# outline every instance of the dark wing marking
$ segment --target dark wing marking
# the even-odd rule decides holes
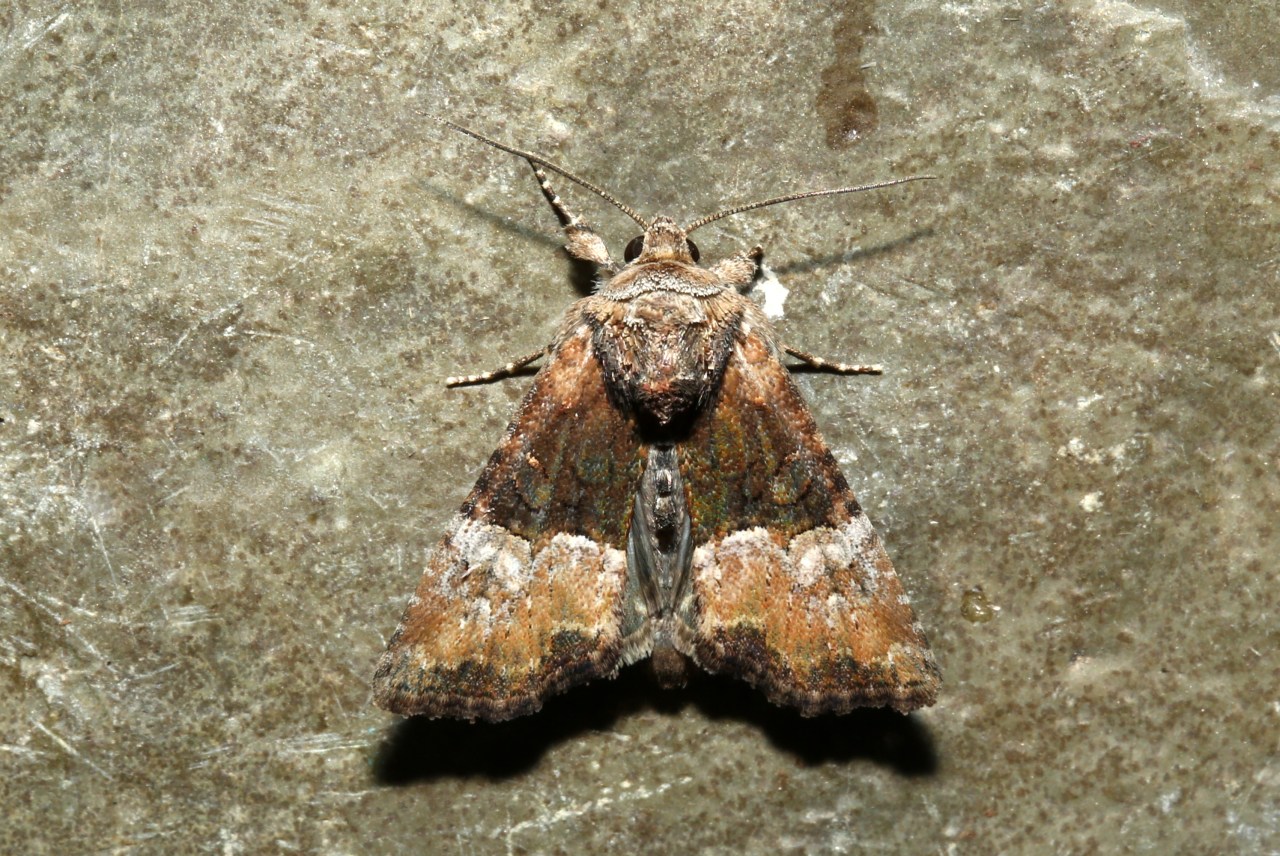
[[[626,537],[644,456],[630,420],[609,403],[600,364],[593,353],[590,328],[584,322],[569,330],[536,377],[517,414],[444,539],[429,555],[422,579],[374,674],[375,703],[396,713],[502,720],[537,711],[546,697],[568,687],[616,671],[623,645],[624,591],[627,585]]]
[[[891,706],[904,712],[934,703],[939,682],[939,671],[882,543],[858,505],[789,374],[764,336],[744,325],[712,407],[701,415],[680,450],[682,474],[688,491],[694,549],[692,567],[694,659],[707,670],[736,675],[763,689],[772,702],[798,707],[803,715],[846,711],[859,706]]]

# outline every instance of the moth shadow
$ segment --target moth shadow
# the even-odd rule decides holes
[[[833,266],[846,264],[879,256],[893,253],[916,242],[933,236],[935,230],[930,227],[918,229],[894,239],[870,246],[860,247],[843,252],[807,258],[773,268],[774,273],[783,276],[802,274]]]
[[[772,705],[757,690],[739,681],[719,676],[703,675],[688,689],[689,699],[707,718],[736,720],[754,726],[778,749],[792,755],[807,766],[863,760],[889,767],[902,776],[932,776],[938,772],[939,758],[933,735],[919,718],[880,708],[861,708],[842,715],[828,715],[806,718],[791,709]]]
[[[620,718],[653,705],[662,692],[642,669],[626,669],[614,680],[598,680],[547,700],[540,712],[501,723],[474,722],[413,717],[394,725],[374,759],[374,779],[381,785],[401,785],[444,778],[479,776],[497,780],[515,777],[532,769],[550,748],[590,732],[611,730]]]
[[[647,710],[671,718],[690,705],[711,720],[736,720],[757,729],[775,748],[808,765],[864,760],[889,767],[904,776],[929,776],[937,772],[938,758],[932,735],[919,719],[880,709],[861,709],[842,716],[801,717],[794,711],[769,704],[759,692],[739,681],[705,674],[695,675],[685,690],[663,691],[646,668],[624,669],[616,679],[597,681],[548,700],[540,712],[505,722],[491,723],[411,717],[393,726],[375,756],[373,775],[378,785],[397,786],[446,778],[482,777],[494,780],[512,779],[534,768],[549,749],[587,733],[612,730],[622,718]]]
[[[584,296],[593,292],[596,286],[597,270],[595,264],[570,257],[563,247],[563,238],[552,229],[523,224],[471,203],[460,197],[425,182],[419,182],[417,186],[428,195],[443,203],[465,211],[471,216],[497,231],[505,232],[520,240],[539,245],[548,251],[548,258],[557,251],[569,264],[569,278],[575,289]],[[534,195],[538,195],[537,186],[530,176],[530,182]]]

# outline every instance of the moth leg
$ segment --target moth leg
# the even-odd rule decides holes
[[[740,251],[710,267],[711,272],[719,276],[724,283],[742,291],[752,283],[764,254],[762,247],[757,246],[749,250]]]
[[[827,361],[812,354],[783,344],[783,350],[788,354],[800,360],[815,369],[838,374],[882,374],[883,368],[879,365],[857,365]]]
[[[570,212],[550,185],[547,175],[534,161],[528,161],[536,176],[542,193],[552,208],[565,232],[568,240],[564,248],[572,257],[593,263],[609,274],[616,273],[617,267],[610,257],[605,243],[582,218]]]
[[[445,379],[445,386],[450,387],[478,384],[492,382],[512,375],[517,371],[547,354],[548,349],[544,348],[510,362],[499,369],[479,374],[464,376],[452,376]]]

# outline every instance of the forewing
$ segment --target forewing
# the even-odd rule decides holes
[[[846,711],[859,706],[891,706],[904,712],[934,703],[939,682],[939,671],[883,545],[855,499],[790,376],[774,349],[757,332],[749,332],[736,343],[717,396],[681,447],[681,469],[687,487],[693,526],[694,657],[706,670],[737,675],[762,688],[773,702],[798,707],[803,715]]]
[[[592,353],[590,328],[581,323],[564,337],[538,376],[504,437],[441,543],[429,555],[425,572],[374,676],[375,703],[396,713],[502,720],[538,710],[545,697],[575,684],[616,672],[622,645],[623,600],[626,583],[626,535],[642,459],[632,423],[610,404],[599,362]]]

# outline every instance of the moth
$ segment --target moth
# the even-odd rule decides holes
[[[566,252],[600,270],[596,292],[571,305],[551,345],[490,373],[446,379],[450,386],[494,381],[547,358],[471,493],[426,561],[425,572],[375,671],[374,701],[397,714],[501,721],[537,711],[547,697],[647,658],[662,686],[682,686],[692,666],[748,680],[776,704],[795,707],[802,716],[846,712],[861,706],[889,706],[903,713],[935,703],[940,671],[880,539],[852,493],[782,360],[787,354],[818,369],[845,374],[879,373],[879,367],[831,363],[782,343],[761,309],[745,295],[764,255],[758,246],[703,268],[690,233],[720,218],[787,201],[882,188],[930,176],[788,195],[723,210],[682,227],[665,215],[647,221],[606,191],[540,157],[446,121],[445,125],[528,162],[567,236]],[[558,198],[547,177],[548,169],[591,191],[629,215],[644,232],[626,245],[621,266],[612,260],[601,237]]]

